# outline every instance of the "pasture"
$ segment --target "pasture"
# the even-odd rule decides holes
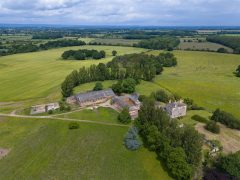
[[[61,97],[60,90],[60,85],[68,73],[69,74],[73,69],[78,69],[83,66],[89,66],[92,64],[105,63],[111,60],[112,56],[111,54],[112,50],[117,50],[119,55],[129,53],[135,53],[144,51],[143,49],[126,47],[98,46],[85,46],[81,47],[75,47],[61,48],[38,52],[21,54],[12,55],[3,57],[0,57],[0,102],[15,101],[20,101],[32,99],[46,98],[49,100],[56,100]],[[79,49],[81,48],[101,50],[105,50],[107,55],[105,59],[99,60],[90,60],[80,61],[72,60],[65,61],[60,58],[62,53],[67,50],[74,49]]]
[[[93,110],[91,109],[85,109],[78,111],[68,113],[61,115],[57,116],[60,117],[74,119],[89,120],[94,121],[98,121],[110,123],[118,123],[118,118],[117,120],[118,114],[118,112],[117,111],[110,108],[99,107],[99,108]]]
[[[175,51],[174,53],[178,60],[178,65],[173,68],[165,68],[165,69],[162,75],[155,78],[153,82],[160,86],[174,93],[176,93],[183,97],[188,97],[192,99],[200,106],[207,108],[207,110],[212,111],[218,108],[229,112],[240,118],[240,79],[236,77],[233,73],[238,65],[240,64],[240,55],[226,54],[215,53],[205,52],[199,52]],[[152,51],[151,54],[158,54],[158,51]]]
[[[94,43],[94,42],[99,43],[106,44],[117,45],[128,46],[132,46],[132,45],[137,43],[141,40],[131,39],[113,39],[97,38],[89,42]]]
[[[122,127],[90,124],[86,123],[79,123],[81,128],[73,130],[68,129],[69,122],[54,120],[21,119],[0,117],[0,148],[12,149],[8,155],[0,160],[0,179],[32,179],[33,176],[37,179],[126,179],[170,179],[168,175],[162,167],[154,152],[150,152],[143,147],[136,151],[128,151],[123,145],[123,138],[129,127]]]
[[[202,50],[206,51],[208,50],[212,51],[216,51],[220,48],[225,48],[230,53],[234,52],[233,51],[231,48],[224,46],[220,44],[209,42],[182,42],[182,40],[178,47],[179,50]]]
[[[152,82],[144,81],[142,80],[136,87],[136,92],[140,94],[140,95],[144,95],[148,96],[149,95],[153,92],[155,92],[160,89],[164,89],[162,87],[157,84],[156,84]],[[94,87],[96,82],[90,82],[92,83],[87,83],[79,86],[73,89],[75,94],[82,92],[91,91]],[[103,86],[104,89],[111,88],[112,85],[118,81],[112,80],[109,80],[101,82]]]

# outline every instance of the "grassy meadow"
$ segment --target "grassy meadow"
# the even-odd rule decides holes
[[[93,42],[106,44],[119,45],[128,46],[132,46],[132,45],[137,43],[141,40],[129,39],[113,39],[101,38],[97,38],[89,42],[93,43]]]
[[[129,127],[122,127],[99,125],[84,123],[80,123],[80,128],[75,130],[69,130],[68,127],[69,122],[53,120],[39,120],[7,118],[0,117],[0,147],[11,149],[10,153],[4,158],[0,160],[0,179],[31,179],[34,177],[38,179],[116,179],[163,179],[165,180],[170,179],[168,175],[162,167],[157,159],[156,154],[143,148],[133,152],[126,149],[123,145],[123,138]]]
[[[194,50],[205,50],[216,51],[220,48],[225,48],[230,53],[234,52],[233,51],[231,48],[224,46],[220,44],[209,42],[181,42],[178,47],[181,50],[189,50],[187,49]]]
[[[75,47],[61,48],[38,52],[21,54],[12,55],[3,57],[0,57],[0,102],[15,101],[21,101],[31,99],[43,98],[47,97],[51,100],[55,100],[60,98],[60,85],[68,73],[69,74],[73,69],[78,69],[83,66],[89,66],[92,64],[105,63],[111,60],[112,56],[111,54],[112,50],[117,50],[119,55],[129,53],[133,53],[142,52],[144,49],[124,47],[100,46],[85,46],[83,47]],[[101,60],[89,60],[81,61],[71,60],[65,61],[60,58],[62,53],[67,50],[74,49],[79,49],[81,48],[101,50],[105,50],[107,54],[106,58]]]
[[[118,114],[118,112],[110,108],[99,107],[99,108],[93,110],[91,109],[86,109],[69,113],[68,113],[61,115],[57,116],[60,117],[74,119],[89,120],[94,121],[98,121],[110,123],[118,123],[118,118],[117,120]]]
[[[240,118],[240,79],[234,76],[233,72],[240,63],[240,55],[225,54],[205,52],[197,52],[175,51],[174,53],[178,60],[178,65],[174,68],[166,68],[161,76],[159,76],[154,79],[154,83],[158,84],[158,85],[182,96],[192,98],[200,106],[207,108],[207,110],[212,111],[219,107],[221,109],[232,113]],[[155,51],[151,51],[152,54],[158,54],[159,52]]]

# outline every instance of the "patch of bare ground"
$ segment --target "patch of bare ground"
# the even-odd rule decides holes
[[[197,123],[195,126],[195,128],[199,133],[204,134],[206,139],[211,140],[216,140],[220,141],[223,147],[223,152],[229,154],[227,153],[232,153],[236,152],[240,150],[240,132],[239,130],[235,130],[228,128],[225,126],[221,124],[219,124],[221,131],[220,129],[220,134],[215,134],[208,131],[204,128],[205,124],[201,123]]]
[[[10,151],[10,149],[8,149],[0,148],[0,159],[1,159],[6,156],[7,156],[7,155]]]

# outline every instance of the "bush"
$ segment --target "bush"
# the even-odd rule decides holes
[[[130,116],[128,108],[123,108],[122,112],[118,115],[118,118],[119,122],[124,123],[122,124],[127,124],[131,122],[131,116]]]
[[[142,144],[140,140],[138,135],[138,131],[136,127],[131,127],[127,133],[124,139],[124,143],[127,149],[132,150],[136,150],[140,148]]]
[[[221,109],[216,109],[213,114],[211,118],[213,120],[217,122],[219,122],[225,125],[230,128],[235,129],[239,129],[240,131],[240,120],[235,117],[231,114],[224,111],[219,110]]]
[[[154,98],[158,101],[164,102],[165,103],[169,102],[170,98],[168,94],[163,90],[158,90],[158,91],[152,94]]]
[[[103,90],[103,86],[101,82],[96,82],[95,87],[94,86],[93,91],[96,91]]]
[[[240,179],[240,151],[237,152],[233,154],[230,154],[226,156],[222,156],[220,159],[219,164],[220,168],[224,170],[224,171],[237,178],[238,179]]]
[[[76,122],[73,122],[69,123],[69,129],[79,129],[79,124]]]
[[[49,114],[53,114],[53,110],[49,110],[48,113]]]
[[[192,119],[199,122],[203,123],[207,123],[210,121],[205,118],[199,115],[194,115],[190,118]]]
[[[205,129],[213,133],[218,134],[220,133],[220,129],[219,125],[216,125],[218,124],[214,121],[210,121],[206,124]]]

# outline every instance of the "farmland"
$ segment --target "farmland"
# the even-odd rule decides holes
[[[121,39],[110,39],[99,38],[95,39],[89,42],[94,43],[98,43],[112,45],[119,45],[128,46],[132,46],[132,45],[137,43],[141,40],[137,40]]]
[[[174,68],[166,68],[161,76],[155,78],[154,82],[164,88],[165,88],[174,93],[176,93],[184,97],[188,97],[193,99],[197,104],[206,108],[210,111],[220,108],[233,114],[240,117],[240,95],[239,91],[240,87],[240,83],[238,78],[234,76],[233,72],[240,63],[240,59],[238,55],[225,54],[205,52],[191,52],[175,51],[174,53],[178,59],[178,65]],[[157,54],[159,52],[150,52],[153,54]]]
[[[68,130],[68,122],[53,120],[27,120],[11,118],[6,118],[0,117],[0,133],[1,131],[0,147],[12,149],[6,158],[1,159],[0,164],[0,179],[30,179],[33,177],[38,177],[38,179],[65,179],[69,178],[74,179],[81,177],[81,179],[167,179],[171,179],[163,169],[156,157],[155,153],[147,151],[144,147],[134,152],[126,150],[122,143],[123,139],[128,127],[119,127],[81,123],[78,130]]]
[[[89,66],[92,64],[105,63],[112,59],[111,54],[112,50],[117,50],[119,55],[127,53],[135,53],[143,51],[143,49],[136,48],[122,47],[100,46],[86,46],[82,47],[88,49],[105,50],[107,54],[105,59],[100,60],[72,61],[64,61],[60,59],[62,53],[67,50],[72,49],[80,49],[80,47],[76,47],[62,48],[32,53],[22,54],[18,54],[9,56],[1,57],[0,60],[0,102],[9,101],[18,101],[36,98],[43,98],[48,97],[52,100],[56,99],[60,97],[60,84],[64,79],[72,70],[77,69],[83,66]]]

